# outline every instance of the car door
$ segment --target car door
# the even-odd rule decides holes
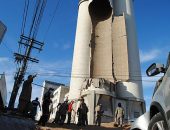
[[[165,109],[165,113],[168,121],[169,127],[170,125],[170,65],[169,67],[164,78],[166,78],[164,80],[164,84],[163,88],[164,94],[165,98],[164,96]]]

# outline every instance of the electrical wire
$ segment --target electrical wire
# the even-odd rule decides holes
[[[21,31],[21,35],[24,35],[25,30],[25,26],[27,19],[28,10],[29,6],[29,0],[25,0],[24,10],[22,24]]]
[[[92,77],[86,76],[73,75],[69,75],[57,74],[49,74],[51,75],[37,73],[37,75],[42,76],[51,76],[65,78],[84,78],[82,79],[86,78],[90,78]],[[134,77],[128,80],[134,81],[138,81],[151,82],[156,82],[156,79],[155,81],[153,80],[149,80],[137,79],[133,79]],[[109,79],[114,79],[112,78],[106,78]],[[120,80],[119,78],[118,80]],[[102,76],[101,75],[101,77],[102,77]]]
[[[61,72],[61,75],[60,72],[42,72],[34,71],[32,72],[36,73],[41,76],[58,76],[58,75],[62,76],[66,77],[65,76],[69,77],[74,76],[86,78],[87,76],[89,79],[89,74],[79,74],[73,73]],[[141,77],[142,78],[147,77],[149,76],[143,75],[130,75],[130,77],[140,78]],[[110,76],[111,77],[113,75],[94,75],[99,77],[101,76],[102,77],[109,77]],[[125,75],[121,74],[123,75],[114,75],[117,76],[127,76],[129,75]],[[158,77],[159,78],[163,76],[155,76],[153,77]],[[26,72],[29,73],[30,75],[30,72]],[[46,71],[48,71],[47,69]]]
[[[41,5],[41,6],[38,17],[37,17],[34,28],[33,37],[34,39],[37,35],[40,24],[43,14],[43,12],[44,12],[47,1],[48,0],[43,0],[42,4]]]
[[[34,37],[32,35],[35,24],[38,11],[40,7],[40,3],[41,5],[40,0],[37,0],[36,3],[34,12],[32,20],[32,22],[29,33],[28,37],[31,38],[29,37]]]
[[[51,27],[53,21],[57,11],[58,10],[61,3],[61,0],[58,0],[56,4],[56,6],[54,10],[53,14],[48,26],[43,39],[43,41],[44,43],[46,39],[49,31]]]
[[[44,73],[40,72],[41,73],[38,72],[34,72],[37,73],[44,75],[52,75],[59,74],[59,72],[55,71],[57,72],[48,72]],[[76,75],[88,76],[90,74],[82,74],[70,73],[64,72],[66,73],[62,72],[62,74]],[[130,75],[130,77],[149,77],[146,75]],[[129,75],[122,74],[120,75],[114,75],[117,76],[127,76]],[[111,75],[95,75],[98,76],[113,76]],[[156,77],[163,77],[161,76],[153,76]],[[46,71],[48,71],[47,69]]]

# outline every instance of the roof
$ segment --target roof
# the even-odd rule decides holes
[[[45,80],[45,84],[46,83],[58,86],[65,86],[65,84],[63,84],[51,81]]]

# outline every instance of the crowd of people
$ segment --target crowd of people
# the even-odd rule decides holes
[[[88,119],[87,115],[88,111],[88,108],[82,97],[80,100],[80,104],[77,111],[74,110],[73,107],[74,101],[68,102],[68,99],[66,99],[63,103],[59,103],[57,106],[57,110],[55,116],[55,117],[52,123],[58,124],[59,125],[63,125],[66,120],[68,126],[71,122],[72,112],[73,111],[77,113],[78,117],[78,121],[77,125],[80,126],[84,126],[88,125]],[[45,126],[45,125],[49,118],[50,114],[53,110],[50,110],[50,105],[51,101],[47,101],[50,100],[50,97],[46,97],[46,95],[45,93],[43,102],[42,107],[42,115],[39,121],[38,122],[39,125]],[[66,115],[67,117],[67,122],[66,119]]]
[[[32,87],[31,85],[35,76],[29,75],[27,80],[25,82],[24,80],[23,86],[20,97],[19,98],[18,112],[24,116],[28,116],[35,120],[35,117],[37,113],[37,109],[39,105],[40,110],[42,110],[42,117],[41,115],[39,122],[38,120],[38,125],[40,125],[45,126],[49,119],[50,115],[53,111],[52,101],[51,98],[53,98],[53,89],[51,88],[45,93],[43,97],[42,107],[41,109],[40,103],[37,98],[31,102],[30,100],[31,100]],[[88,125],[88,114],[89,110],[85,102],[83,97],[82,97],[78,100],[79,102],[78,109],[74,108],[73,110],[73,103],[74,105],[75,101],[68,101],[68,97],[63,103],[60,103],[58,104],[56,110],[57,108],[54,121],[51,123],[55,123],[61,125],[62,125],[65,123],[66,117],[67,115],[67,124],[70,125],[72,117],[72,111],[74,111],[74,115],[77,115],[78,117],[77,125],[80,126],[84,126]],[[121,103],[118,103],[118,107],[116,108],[115,115],[115,122],[118,126],[122,127],[124,115],[124,110],[121,105]],[[95,108],[95,125],[101,126],[101,121],[104,111],[102,107],[102,104],[98,104]]]

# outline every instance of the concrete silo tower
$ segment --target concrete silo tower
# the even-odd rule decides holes
[[[72,75],[70,85],[69,99],[75,99],[75,100],[83,96],[85,100],[89,107],[89,123],[93,125],[94,115],[94,109],[96,105],[100,103],[103,104],[105,113],[105,120],[113,119],[115,108],[120,101],[125,110],[125,118],[128,120],[136,118],[140,115],[144,113],[145,109],[145,104],[143,98],[143,93],[140,68],[139,53],[137,42],[136,30],[134,16],[133,4],[133,0],[80,0],[79,5],[79,10],[77,24],[77,28],[75,42],[73,61],[72,68]]]

